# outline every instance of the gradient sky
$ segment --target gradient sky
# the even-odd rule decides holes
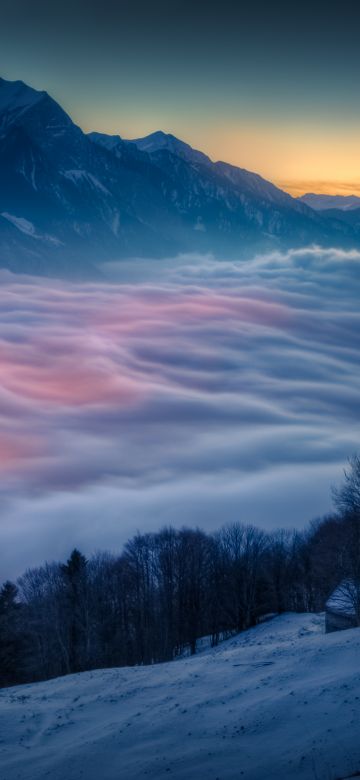
[[[360,104],[357,96],[360,74],[358,3],[345,1],[338,7],[327,2],[275,3],[204,2],[145,0],[139,2],[96,0],[0,0],[0,71],[3,78],[19,79],[50,92],[83,128],[136,137],[160,129],[174,133],[218,159],[223,159],[258,172],[292,191],[360,192]]]

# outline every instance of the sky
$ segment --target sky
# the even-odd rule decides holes
[[[340,6],[326,2],[263,2],[254,3],[159,0],[119,1],[71,0],[0,0],[0,72],[3,78],[24,80],[32,86],[49,91],[82,128],[137,137],[159,129],[170,132],[208,153],[214,159],[222,159],[258,172],[297,195],[308,190],[343,194],[360,193],[360,104],[358,98],[360,67],[358,40],[360,13],[357,3],[346,0]]]
[[[169,261],[120,263],[107,268],[116,283],[78,284],[13,276],[2,270],[0,278],[0,422],[1,580],[21,574],[23,570],[47,560],[66,560],[75,544],[87,554],[102,548],[117,552],[136,531],[154,531],[165,525],[200,527],[210,532],[232,521],[255,524],[266,530],[282,527],[302,529],[313,519],[333,510],[331,486],[341,484],[348,457],[357,450],[360,431],[359,313],[360,253],[312,248],[260,256],[248,262],[218,262],[209,257],[190,256]]]

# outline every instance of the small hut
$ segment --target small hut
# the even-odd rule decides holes
[[[358,599],[359,595],[358,590],[353,582],[349,580],[344,580],[335,590],[326,602],[325,613],[325,629],[326,633],[353,628],[358,626],[357,613]]]

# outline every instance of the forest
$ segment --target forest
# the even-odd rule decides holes
[[[305,531],[278,530],[270,533],[243,523],[224,524],[216,533],[209,534],[199,529],[166,527],[154,533],[137,534],[125,544],[121,554],[97,553],[88,558],[75,548],[66,562],[55,562],[29,569],[16,582],[6,581],[0,589],[0,686],[9,686],[97,668],[155,663],[171,660],[186,652],[194,655],[199,637],[210,636],[212,645],[216,645],[221,639],[251,627],[268,615],[287,611],[304,612],[321,612],[331,591],[345,578],[354,582],[354,609],[360,626],[360,456],[353,455],[345,472],[343,483],[334,493],[334,513],[311,523]]]

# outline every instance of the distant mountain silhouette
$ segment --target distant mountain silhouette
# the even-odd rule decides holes
[[[349,210],[360,209],[360,197],[353,195],[346,196],[308,193],[298,198],[298,200],[316,210],[321,211],[334,209],[347,211]]]
[[[313,243],[351,246],[360,241],[352,225],[323,216],[254,173],[220,162],[212,162],[207,156],[171,135],[159,132],[132,142],[98,133],[85,134],[47,93],[36,91],[20,81],[10,82],[0,79],[0,266],[19,272],[73,276],[95,275],[103,262],[133,256],[152,257],[171,256],[183,252],[211,252],[220,257],[242,257],[251,252]]]

